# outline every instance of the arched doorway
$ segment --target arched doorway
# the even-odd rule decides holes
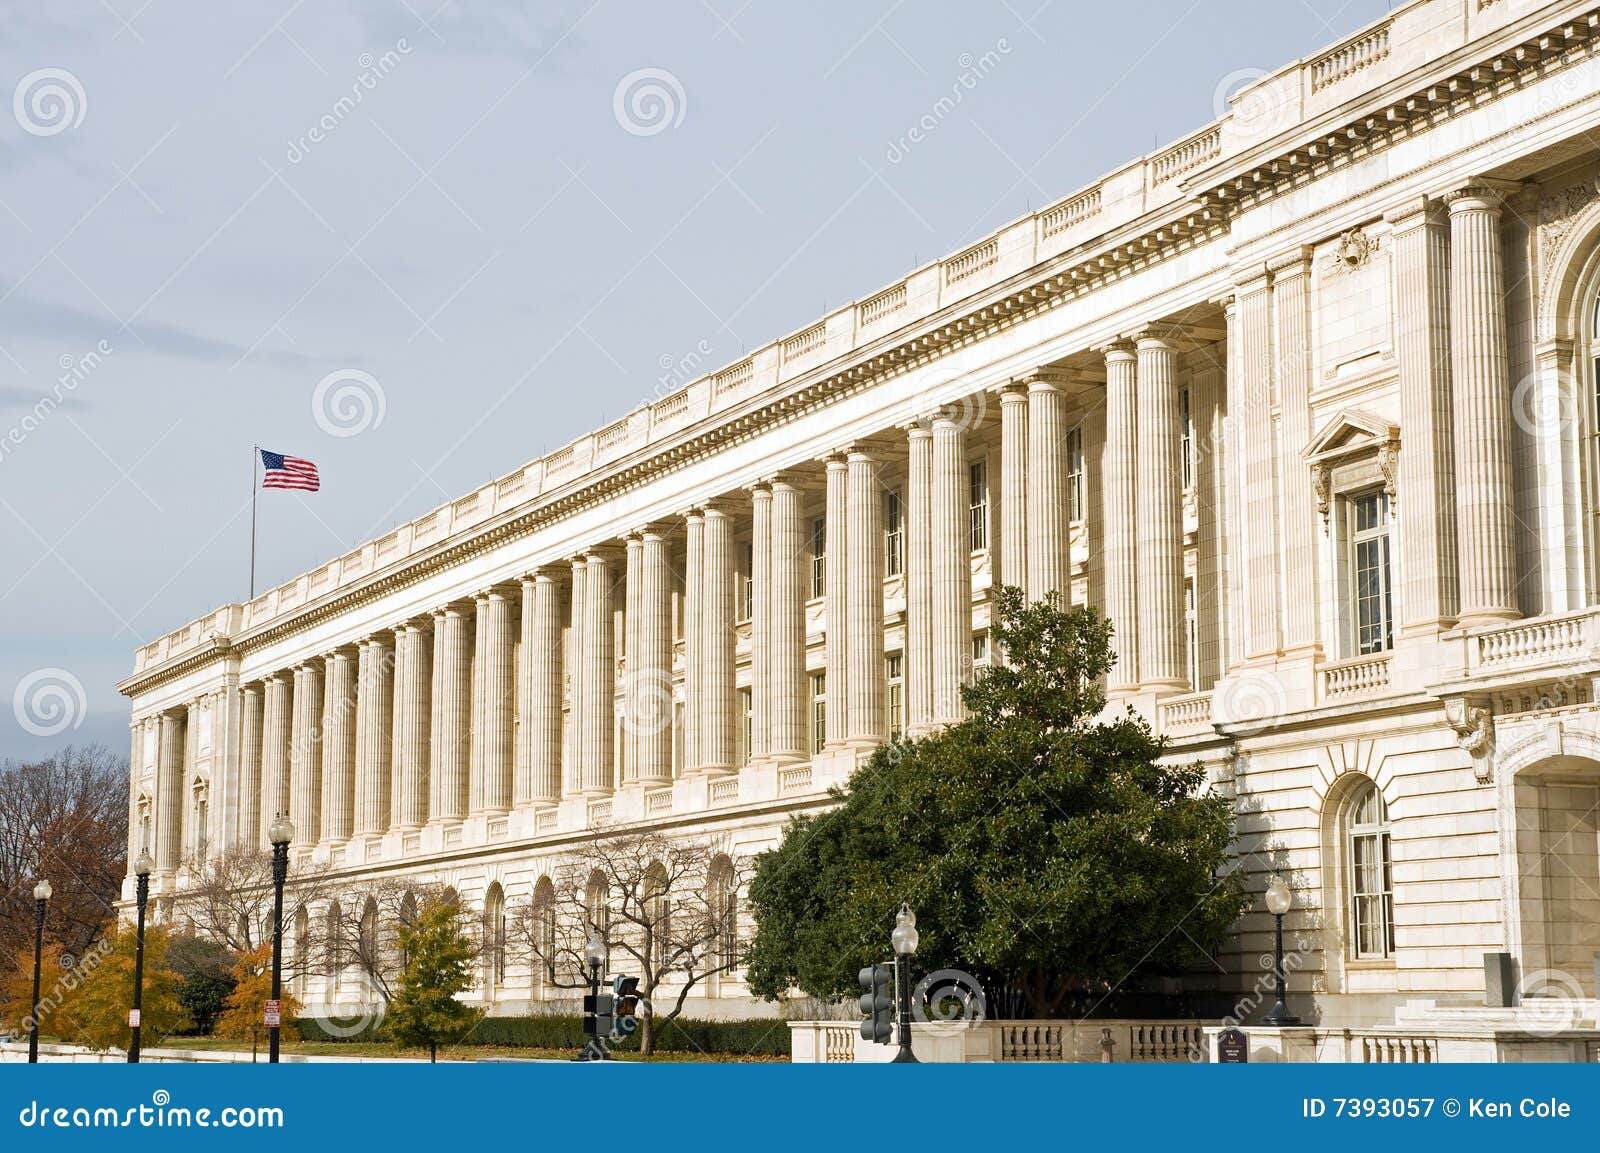
[[[1520,985],[1524,995],[1597,995],[1595,967],[1600,951],[1600,760],[1562,754],[1538,762],[1516,774],[1512,784],[1515,816],[1516,900],[1520,932]]]

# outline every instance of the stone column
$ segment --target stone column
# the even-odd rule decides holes
[[[1029,492],[1026,509],[1028,574],[1026,591],[1029,600],[1041,600],[1049,592],[1059,592],[1063,603],[1070,603],[1071,580],[1065,439],[1068,433],[1066,379],[1057,373],[1036,373],[1027,377],[1028,401],[1027,430],[1027,485]]]
[[[293,689],[291,681],[282,673],[266,678],[265,689],[262,788],[260,823],[256,844],[263,847],[268,843],[267,830],[278,815],[287,813],[290,809],[292,720]]]
[[[1021,588],[1026,596],[1029,586],[1028,564],[1029,416],[1029,399],[1027,386],[1013,383],[1000,391],[1001,433],[1000,538],[998,583]]]
[[[236,842],[232,847],[253,851],[258,847],[261,819],[264,700],[262,685],[251,684],[241,687],[240,784]],[[138,756],[132,762],[137,777]]]
[[[770,752],[774,760],[785,762],[808,760],[807,721],[809,705],[805,654],[806,622],[807,534],[802,513],[802,496],[796,479],[784,474],[771,480],[771,661],[770,692],[772,697]]]
[[[1232,406],[1241,454],[1242,488],[1239,513],[1241,599],[1238,610],[1243,625],[1244,658],[1275,659],[1280,647],[1278,582],[1279,578],[1277,502],[1275,492],[1278,455],[1273,417],[1273,355],[1272,304],[1265,266],[1239,277],[1235,299],[1235,321],[1238,349],[1229,353],[1238,380],[1229,382],[1230,396],[1238,396],[1238,406]]]
[[[584,715],[586,604],[588,569],[585,557],[574,557],[570,563],[570,616],[564,677],[569,693],[566,749],[568,760],[563,772],[563,794],[569,796],[581,795],[583,788],[584,742],[585,730]]]
[[[1197,520],[1195,598],[1197,651],[1195,665],[1200,682],[1193,686],[1197,691],[1211,690],[1215,679],[1223,673],[1224,631],[1229,617],[1224,552],[1228,539],[1226,531],[1228,494],[1225,482],[1226,416],[1222,392],[1223,370],[1214,366],[1196,370],[1191,377],[1191,410],[1194,422],[1194,485]]]
[[[391,828],[411,832],[427,823],[437,797],[433,796],[436,768],[431,769],[433,736],[433,701],[429,698],[434,674],[429,655],[430,625],[413,620],[395,628],[396,659],[393,694],[393,756],[391,776]],[[448,761],[447,742],[454,741],[447,723],[439,734],[439,753]]]
[[[560,587],[551,572],[541,571],[523,582],[523,711],[522,750],[519,756],[514,801],[517,806],[558,803],[562,792],[561,770],[563,673]]]
[[[772,516],[773,496],[771,487],[763,482],[752,489],[751,649],[751,733],[749,758],[752,763],[763,762],[769,756],[772,701]]]
[[[883,567],[883,488],[878,478],[878,461],[867,451],[856,447],[847,456],[847,497],[848,507],[847,550],[850,561],[847,594],[847,741],[859,748],[870,748],[883,743],[886,731],[886,686],[884,660]]]
[[[1486,186],[1472,185],[1450,194],[1450,323],[1451,371],[1455,414],[1454,437],[1459,546],[1460,625],[1481,625],[1518,617],[1512,462],[1512,428],[1505,305],[1504,261],[1500,231],[1502,194]]]
[[[323,694],[322,668],[319,663],[301,666],[295,670],[295,688],[292,715],[293,742],[291,752],[291,801],[289,814],[296,828],[296,842],[301,845],[310,844],[320,834],[322,777],[321,738]]]
[[[1106,523],[1104,493],[1104,466],[1107,408],[1103,395],[1084,412],[1081,426],[1084,458],[1084,518],[1083,529],[1086,539],[1086,603],[1104,611],[1107,604],[1105,581],[1105,543]]]
[[[702,626],[705,572],[704,535],[704,516],[700,509],[693,509],[686,516],[685,582],[683,600],[684,674],[684,752],[683,767],[686,772],[699,769],[703,756],[701,747],[703,682],[703,645]]]
[[[498,587],[479,600],[484,625],[479,629],[481,687],[475,686],[475,697],[481,701],[482,719],[478,739],[482,744],[481,775],[474,799],[474,813],[496,815],[508,812],[512,804],[515,719],[516,634],[512,593]]]
[[[440,810],[439,792],[444,762],[443,744],[446,728],[444,714],[446,699],[445,683],[447,642],[446,637],[447,614],[442,608],[433,612],[427,622],[432,654],[428,672],[429,698],[429,716],[426,783],[427,795],[424,823],[437,817]],[[405,703],[405,680],[401,674],[400,657],[404,644],[404,626],[395,635],[396,667],[393,722],[395,752],[392,779],[392,819],[398,822],[401,805],[400,795],[402,780],[399,768],[402,725],[401,713]]]
[[[1312,359],[1310,344],[1310,249],[1298,248],[1269,262],[1275,323],[1274,366],[1277,386],[1279,450],[1285,462],[1280,479],[1281,555],[1287,589],[1319,589],[1317,538],[1322,526],[1316,508],[1311,474],[1301,456],[1312,437],[1310,406]],[[1282,646],[1287,652],[1305,651],[1318,645],[1319,598],[1314,595],[1287,595],[1282,604]]]
[[[443,624],[444,651],[434,657],[444,665],[438,682],[442,697],[439,710],[441,730],[438,743],[439,760],[435,764],[431,819],[435,821],[459,821],[467,815],[470,807],[470,765],[472,706],[473,625],[470,615],[474,610],[466,605],[456,604],[445,608]]]
[[[639,614],[637,668],[630,653],[630,670],[634,671],[632,715],[635,728],[637,780],[644,784],[664,784],[672,780],[674,702],[672,676],[672,601],[673,585],[665,530],[649,525],[641,535]]]
[[[1175,341],[1176,334],[1168,330],[1145,330],[1138,338],[1136,379],[1137,443],[1135,481],[1139,671],[1141,683],[1147,689],[1172,691],[1187,688],[1184,649],[1182,482],[1181,438]]]
[[[960,691],[971,662],[971,573],[968,516],[966,426],[946,408],[934,417],[932,433],[932,477],[930,506],[932,723],[943,726],[959,721],[964,714]]]
[[[488,594],[484,593],[475,597],[472,603],[470,696],[471,712],[468,727],[469,746],[468,767],[468,814],[480,813],[485,785],[486,760],[485,729],[486,703],[485,691],[486,683],[485,662],[488,648],[489,616]]]
[[[1113,626],[1112,647],[1115,663],[1108,677],[1108,687],[1112,692],[1134,690],[1140,682],[1138,651],[1139,630],[1136,472],[1138,456],[1137,376],[1134,347],[1124,340],[1106,346],[1107,392],[1102,486],[1104,579],[1106,612]]]
[[[847,698],[848,664],[848,525],[847,515],[848,465],[843,453],[828,457],[826,462],[825,563],[824,569],[826,712],[825,742],[829,747],[841,745],[846,741],[848,730]]]
[[[702,596],[701,659],[701,769],[708,773],[723,773],[735,769],[735,652],[732,531],[730,513],[726,507],[713,503],[704,508],[704,576]]]
[[[183,843],[182,832],[186,798],[186,753],[189,723],[189,709],[181,708],[161,714],[160,721],[157,784],[155,796],[155,814],[156,846],[154,855],[157,871],[164,877],[172,877],[182,863]]]
[[[355,836],[380,836],[390,828],[394,732],[393,728],[395,651],[392,641],[375,635],[363,642],[361,650],[359,705]]]
[[[612,614],[613,561],[611,552],[598,550],[588,554],[585,594],[583,662],[583,751],[581,788],[586,795],[597,796],[609,794],[613,788],[614,775],[615,685],[615,647]]]
[[[358,699],[356,680],[356,661],[349,650],[341,648],[325,658],[325,696],[323,710],[321,826],[318,839],[326,845],[346,842],[353,833]]]
[[[640,649],[642,616],[644,543],[641,533],[627,534],[624,582],[624,639],[623,664],[621,778],[623,785],[633,784],[639,777],[639,749],[642,713],[651,706],[648,694],[640,691],[649,688],[650,676],[643,672]]]
[[[1439,203],[1420,197],[1385,215],[1391,226],[1391,261],[1395,285],[1395,337],[1399,379],[1400,422],[1406,449],[1399,454],[1398,508],[1401,590],[1397,606],[1401,634],[1431,634],[1452,627],[1459,610],[1457,577],[1455,459],[1450,362],[1450,271],[1449,220]]]
[[[931,535],[931,511],[934,449],[931,422],[917,421],[907,427],[909,453],[906,510],[906,605],[903,659],[903,686],[905,705],[905,732],[912,737],[926,732],[933,719],[932,621],[933,585]]]

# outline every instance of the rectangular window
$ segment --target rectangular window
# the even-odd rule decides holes
[[[885,493],[884,512],[885,534],[885,573],[888,577],[901,575],[904,570],[904,521],[901,494],[899,490],[890,490]]]
[[[1067,461],[1067,494],[1069,521],[1080,522],[1084,520],[1084,460],[1082,430],[1080,425],[1069,432],[1066,443]]]
[[[989,637],[987,632],[979,632],[972,635],[972,661],[975,668],[988,665],[989,659]]]
[[[753,746],[753,698],[751,689],[746,688],[738,691],[741,722],[740,729],[741,742],[737,763],[743,766],[750,763]]]
[[[811,598],[819,598],[825,595],[826,587],[826,517],[818,517],[813,522],[811,540],[812,573],[811,578]]]
[[[1186,580],[1184,586],[1184,622],[1185,666],[1191,689],[1198,690],[1199,681],[1198,662],[1197,606],[1195,586],[1193,580]]]
[[[903,656],[895,653],[886,658],[887,699],[887,728],[891,742],[899,739],[903,736],[904,722],[903,668]]]
[[[827,705],[825,673],[813,673],[810,677],[812,700],[811,726],[812,730],[812,748],[814,753],[821,753],[826,742],[826,717]]]
[[[684,770],[685,750],[685,708],[683,703],[675,702],[673,706],[672,719],[672,761],[674,778],[682,776]]]
[[[1193,485],[1193,426],[1191,406],[1191,389],[1183,388],[1179,394],[1180,436],[1180,451],[1183,488],[1188,489]]]
[[[753,542],[742,545],[742,579],[740,583],[740,602],[738,615],[741,620],[749,620],[753,614],[754,594],[753,578],[754,554]]]
[[[1392,647],[1391,576],[1389,518],[1389,497],[1380,490],[1349,497],[1351,584],[1353,598],[1356,656],[1387,651]]]
[[[986,468],[986,462],[980,460],[969,465],[969,546],[972,551],[982,551],[988,548],[988,521],[989,501]]]

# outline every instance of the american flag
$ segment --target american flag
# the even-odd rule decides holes
[[[260,450],[264,471],[262,489],[288,489],[315,492],[320,490],[320,480],[317,467],[310,461],[265,450]]]

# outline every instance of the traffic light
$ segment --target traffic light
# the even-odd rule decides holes
[[[601,1037],[609,1035],[613,1030],[614,997],[610,994],[586,994],[583,1001],[584,1023],[585,1034],[590,1037]]]
[[[612,983],[615,1015],[620,1018],[637,1016],[640,979],[636,977],[615,976]]]
[[[857,980],[863,992],[859,1000],[860,1010],[868,1018],[861,1023],[861,1036],[871,1043],[888,1044],[893,1036],[894,1002],[892,994],[894,975],[893,965],[879,964],[862,969]]]

